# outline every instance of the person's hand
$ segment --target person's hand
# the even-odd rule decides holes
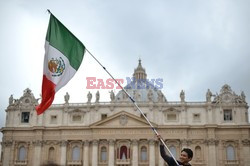
[[[162,139],[161,135],[159,134],[157,135],[156,135],[159,141]]]

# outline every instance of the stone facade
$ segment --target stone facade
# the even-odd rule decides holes
[[[53,104],[44,114],[37,116],[34,107],[38,104],[37,100],[29,89],[26,89],[20,99],[15,99],[11,96],[9,101],[9,105],[6,110],[6,125],[0,130],[3,134],[1,160],[1,165],[6,166],[38,166],[53,163],[64,166],[116,166],[164,166],[165,164],[160,156],[159,149],[159,143],[153,133],[147,122],[125,94],[121,91],[115,95],[111,94],[111,98],[110,102],[101,102],[98,100],[91,102],[92,96],[88,95],[88,102],[84,103],[70,103],[69,98],[69,94],[65,94],[65,104]],[[213,95],[209,89],[205,97],[207,101],[201,102],[186,102],[184,90],[180,95],[180,101],[174,102],[168,101],[161,91],[156,88],[133,89],[128,86],[125,87],[130,95],[136,100],[138,105],[149,120],[165,140],[166,144],[177,159],[180,154],[180,150],[185,147],[191,148],[195,154],[191,165],[198,166],[250,166],[250,125],[248,121],[248,106],[246,102],[244,93],[238,95],[233,92],[229,85],[224,85],[219,94]],[[146,73],[139,60],[139,64],[134,73],[134,78],[146,79]],[[142,83],[135,82],[135,86]]]

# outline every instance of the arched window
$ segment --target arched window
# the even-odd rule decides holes
[[[101,160],[102,162],[106,162],[107,160],[107,149],[104,145],[101,149]]]
[[[147,161],[148,160],[147,157],[147,148],[144,146],[142,146],[141,149],[141,161]]]
[[[19,149],[18,160],[20,161],[24,161],[26,158],[26,148],[23,146],[22,145]]]
[[[195,149],[195,155],[196,159],[201,159],[201,147],[200,146],[196,146]]]
[[[120,151],[120,159],[125,160],[127,159],[127,147],[125,146],[121,146]]]
[[[226,150],[227,160],[235,160],[235,154],[234,147],[230,145],[228,146],[227,146]]]
[[[79,161],[80,159],[80,148],[78,146],[74,146],[76,147],[73,147],[72,152],[72,160],[75,161]]]
[[[48,158],[50,162],[53,161],[55,161],[55,151],[54,147],[50,147],[49,150],[48,156],[49,154]]]
[[[171,153],[172,153],[175,158],[176,158],[177,154],[176,149],[174,146],[170,146],[169,149]]]

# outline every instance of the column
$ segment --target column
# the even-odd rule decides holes
[[[98,166],[98,140],[93,140],[92,145],[92,166]]]
[[[243,153],[242,158],[244,162],[243,165],[246,165],[250,163],[250,157],[249,159],[250,149],[250,141],[247,139],[243,139],[245,140],[242,140]]]
[[[11,147],[10,152],[10,156],[9,161],[10,159],[10,165],[14,164],[15,160],[17,160],[17,156],[18,157],[15,152],[18,151],[18,145],[16,141],[13,141]],[[26,151],[28,155],[28,148],[26,147],[25,146],[26,150]],[[26,160],[28,157],[29,156],[26,156]]]
[[[164,161],[162,157],[161,158],[160,149],[160,144],[161,144],[158,140],[158,149],[159,147],[158,151],[159,155],[158,153],[159,158],[158,161],[159,161],[158,165],[160,166],[164,166]]]
[[[209,163],[208,161],[208,166],[213,166],[217,165],[216,161],[217,161],[216,155],[217,157],[216,150],[216,145],[217,141],[214,139],[209,139],[207,140],[206,140],[208,147],[208,159]]]
[[[215,122],[213,117],[212,108],[210,105],[207,107],[207,117],[206,115],[207,119],[207,123],[209,124],[213,124]]]
[[[108,166],[114,166],[114,155],[115,157],[114,150],[114,140],[110,139],[109,142],[109,155]]]
[[[33,166],[40,166],[41,164],[40,165],[41,158],[40,160],[41,153],[42,141],[36,140],[38,141],[33,142],[34,148],[33,162]]]
[[[155,166],[155,140],[151,139],[150,141],[149,139],[149,166]]]
[[[3,166],[7,166],[11,165],[10,160],[11,151],[12,141],[6,141],[4,142],[3,143],[3,159],[2,164],[3,162]]]
[[[87,140],[85,141],[84,142],[84,146],[83,161],[83,166],[89,166],[89,154],[88,156],[89,152],[89,141]]]
[[[132,140],[132,149],[133,147],[132,151],[133,149],[132,154],[132,166],[138,166],[138,141],[136,140]]]
[[[67,141],[61,141],[61,157],[60,164],[62,165],[66,165],[66,157],[67,159],[66,155]]]

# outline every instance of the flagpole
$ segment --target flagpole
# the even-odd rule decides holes
[[[171,156],[174,160],[177,165],[178,166],[179,166],[178,162],[177,161],[165,143],[161,137],[158,137],[159,135],[159,134],[155,128],[145,115],[141,109],[139,107],[135,101],[128,93],[121,85],[111,74],[109,71],[107,71],[106,67],[103,66],[91,52],[87,49],[86,50],[96,61],[109,75],[116,83],[126,94],[135,106],[137,109],[148,123],[153,131],[159,139],[164,146],[167,150]]]

